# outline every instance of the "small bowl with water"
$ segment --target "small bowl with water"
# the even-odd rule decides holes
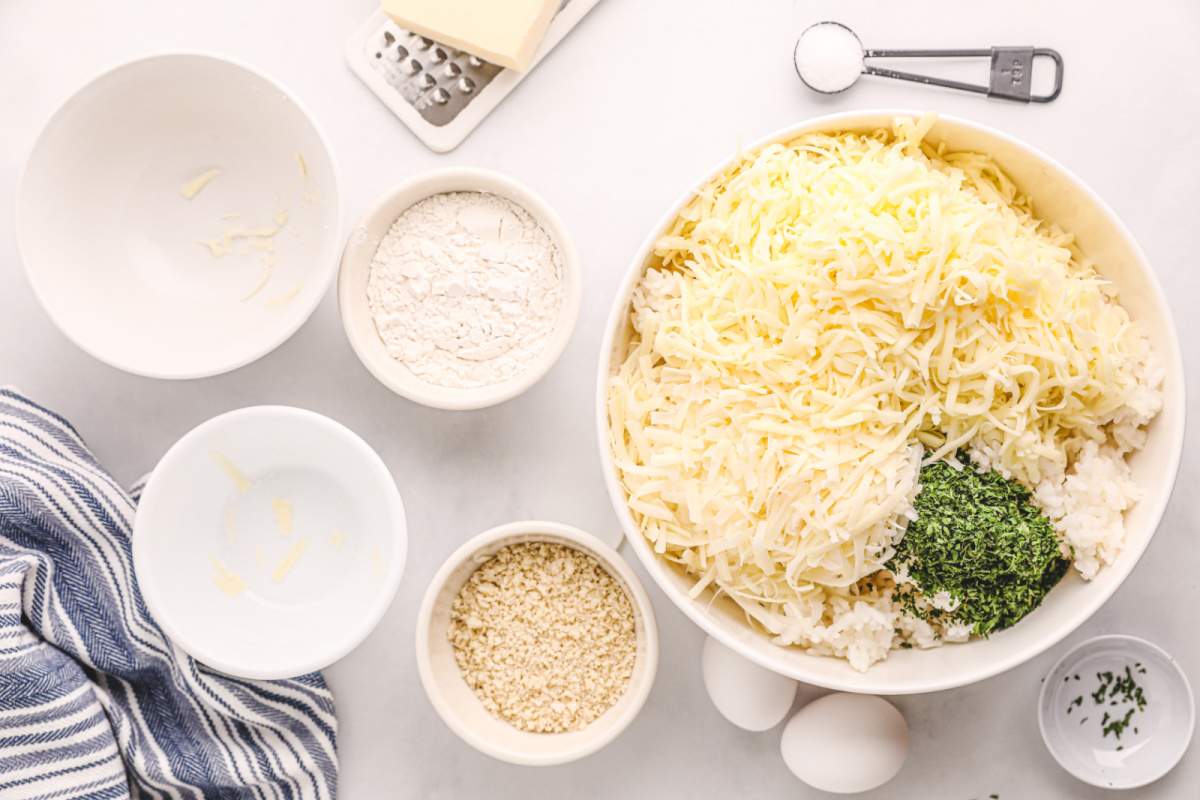
[[[1107,789],[1129,789],[1144,786],[1162,777],[1179,762],[1188,748],[1195,726],[1195,700],[1186,676],[1177,662],[1162,649],[1143,639],[1125,635],[1108,635],[1087,640],[1066,654],[1046,676],[1040,693],[1038,713],[1040,731],[1048,749],[1061,766],[1081,781]]]
[[[155,621],[176,644],[199,661],[228,674],[257,679],[289,678],[328,666],[359,644],[381,619],[398,587],[407,551],[404,507],[390,472],[371,446],[339,423],[310,411],[276,405],[238,409],[206,421],[180,439],[162,458],[146,484],[136,514],[133,536],[134,565],[139,589]]]

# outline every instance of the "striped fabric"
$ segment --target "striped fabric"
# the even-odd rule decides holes
[[[332,696],[319,673],[287,681],[248,681],[213,673],[173,646],[149,616],[133,577],[130,534],[137,492],[127,493],[101,468],[68,422],[12,391],[0,390],[0,797],[4,800],[65,800],[69,798],[227,798],[334,799],[337,779],[336,726]]]

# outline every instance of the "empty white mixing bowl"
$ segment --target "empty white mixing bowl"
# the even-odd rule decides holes
[[[128,372],[159,378],[197,378],[231,370],[265,355],[292,335],[316,308],[336,270],[340,214],[336,167],[324,138],[301,104],[277,83],[252,68],[211,55],[180,53],[144,57],[104,73],[74,94],[50,120],[33,149],[18,193],[18,245],[33,290],[55,324],[77,345],[100,360]]]

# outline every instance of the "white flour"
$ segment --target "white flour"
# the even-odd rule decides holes
[[[562,257],[555,243],[526,210],[501,196],[479,192],[453,192],[431,196],[410,207],[394,222],[373,256],[366,294],[372,317],[389,354],[427,382],[448,387],[476,387],[498,383],[516,376],[544,347],[558,319],[562,293]]]

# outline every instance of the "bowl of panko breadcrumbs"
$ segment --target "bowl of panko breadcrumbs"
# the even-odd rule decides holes
[[[612,741],[637,716],[653,684],[658,658],[657,628],[650,603],[635,575],[617,552],[589,533],[558,523],[530,521],[506,524],[477,535],[452,554],[430,582],[418,616],[416,648],[420,679],[435,710],[456,734],[482,753],[519,765],[557,765],[585,757]]]

